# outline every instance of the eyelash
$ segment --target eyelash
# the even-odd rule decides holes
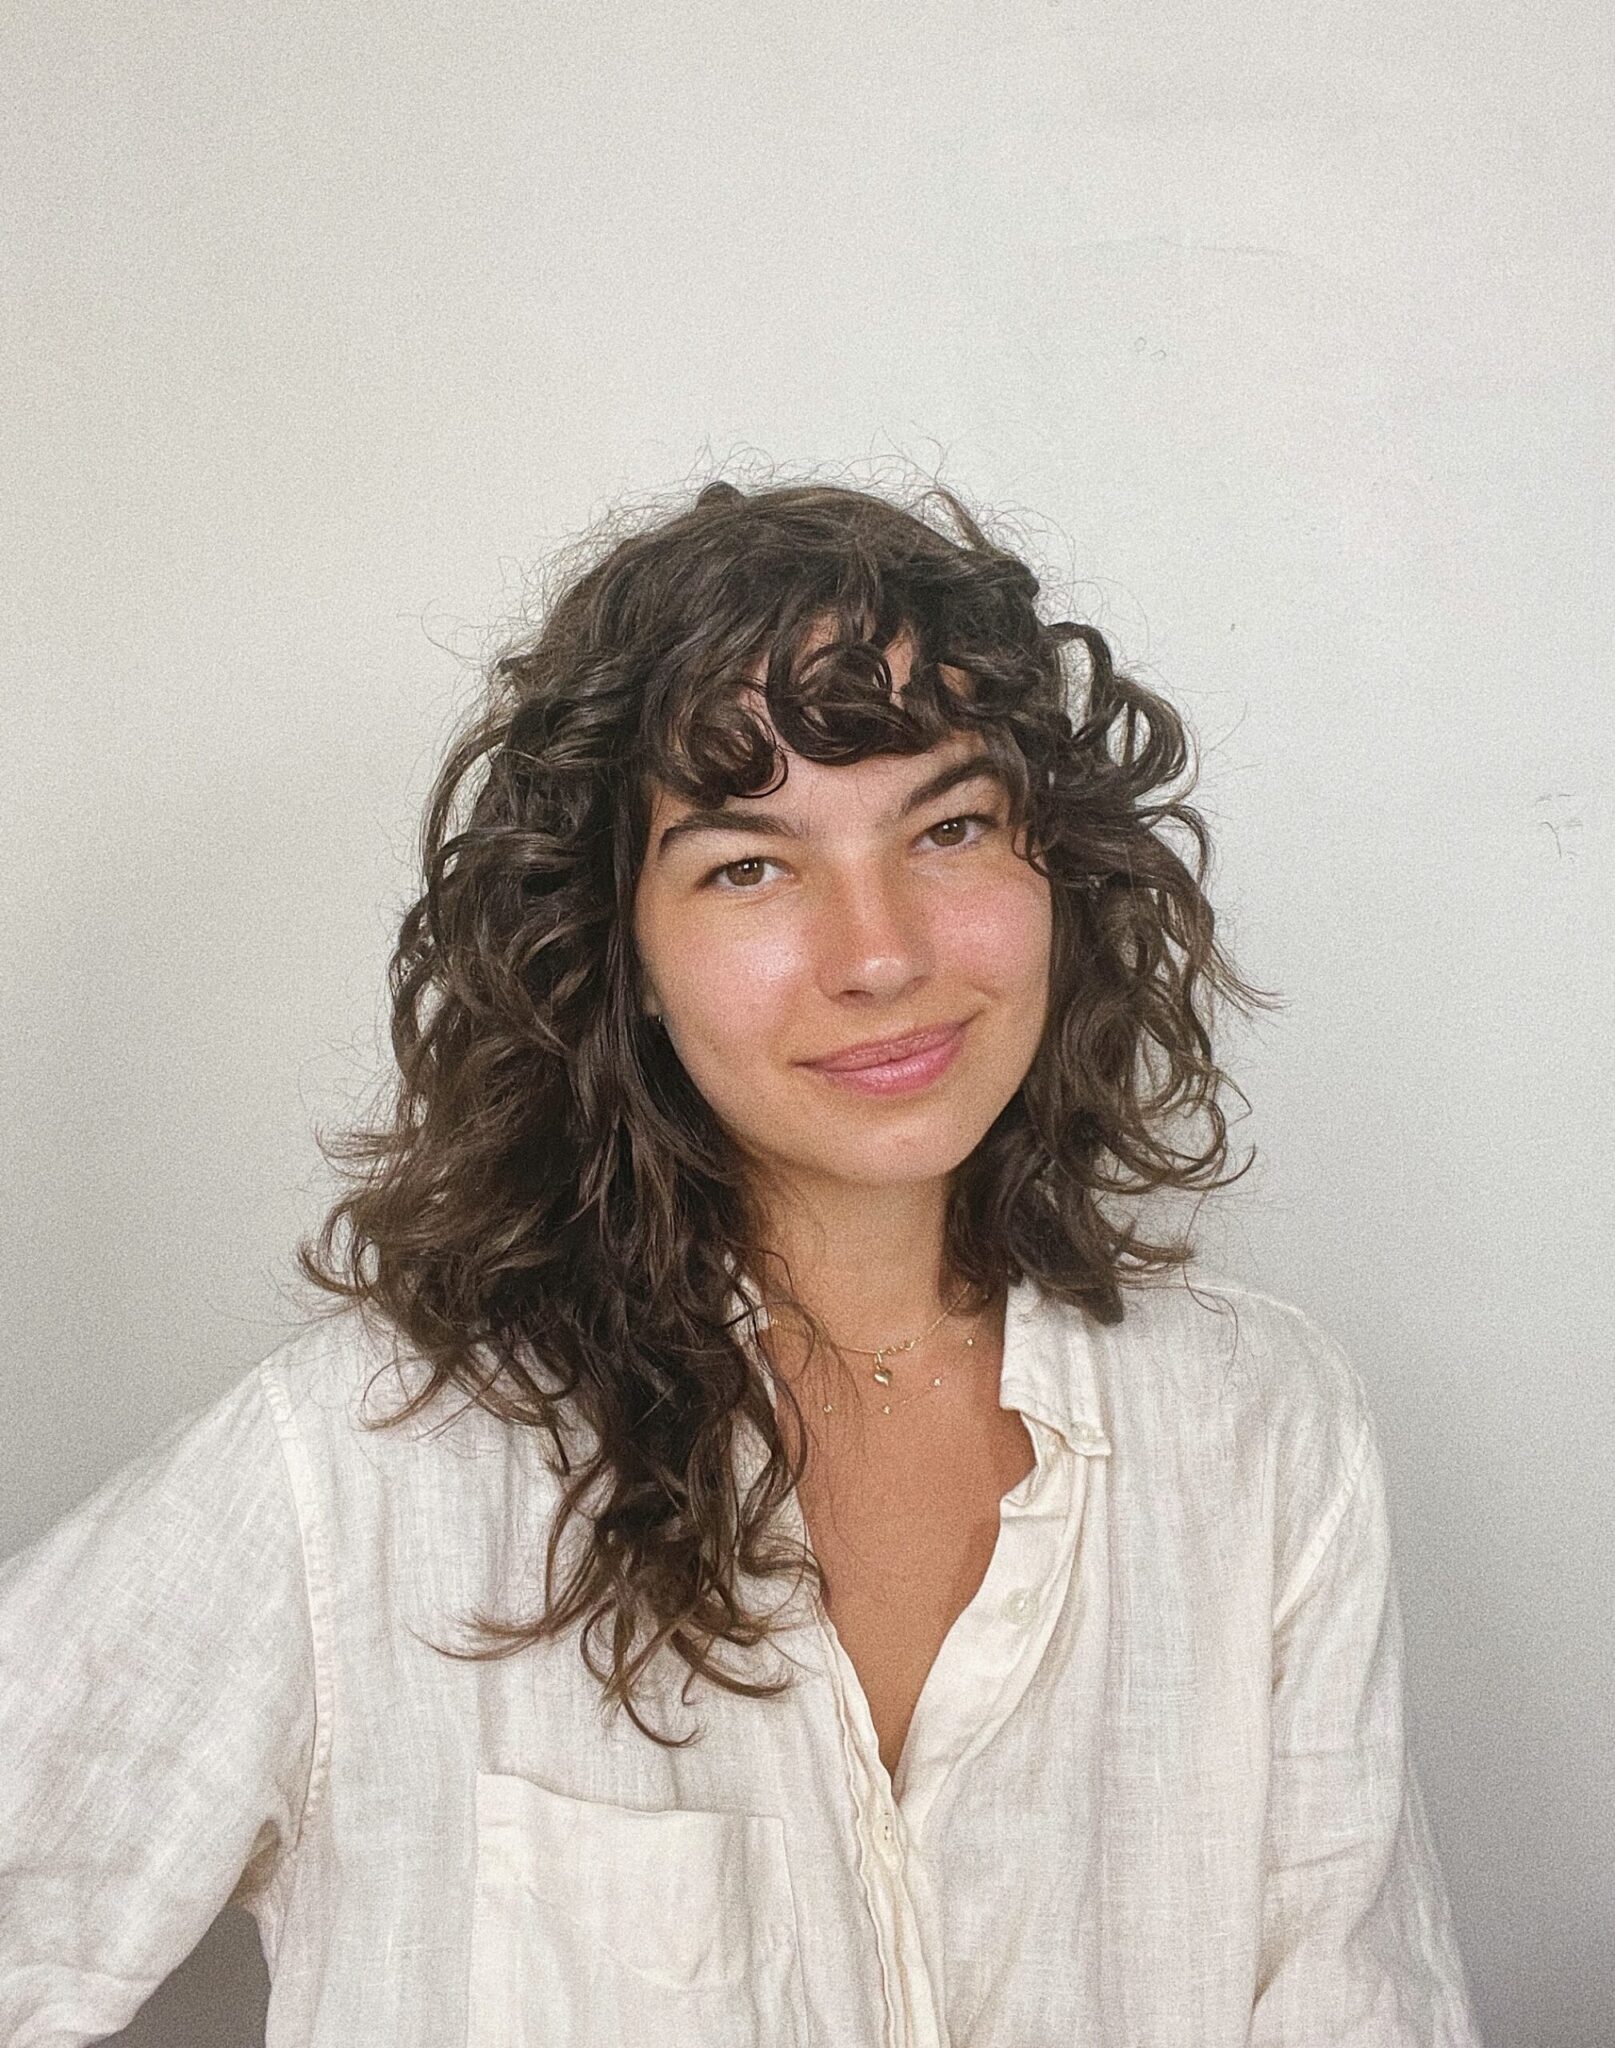
[[[717,893],[753,893],[759,885],[755,884],[724,888],[718,886],[723,878],[736,868],[768,863],[766,856],[750,856],[739,860],[723,864],[708,872],[700,886],[704,888],[715,888]],[[949,825],[964,823],[979,823],[991,830],[999,827],[1001,821],[995,814],[971,813],[943,819],[927,829],[926,836]],[[957,846],[943,849],[950,852],[981,843],[978,839],[963,842]]]

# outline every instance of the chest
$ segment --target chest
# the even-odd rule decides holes
[[[797,1490],[810,1541],[826,1580],[825,1609],[868,1701],[882,1762],[894,1778],[919,1695],[953,1624],[979,1590],[998,1540],[1002,1497],[1023,1479],[1036,1462],[1031,1438],[1019,1413],[995,1408],[992,1418],[961,1434],[885,1448],[872,1427],[857,1456],[820,1451]]]

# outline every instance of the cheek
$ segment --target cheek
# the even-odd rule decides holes
[[[714,1044],[739,1043],[755,1047],[771,1026],[799,1015],[803,981],[811,976],[811,959],[802,935],[781,921],[760,920],[748,930],[740,918],[727,922],[719,918],[703,929],[692,931],[662,978],[670,1003],[682,1020],[684,1030]]]
[[[1046,983],[1052,949],[1052,904],[1048,882],[1028,870],[954,899],[938,926],[939,957],[981,986],[1011,992]]]

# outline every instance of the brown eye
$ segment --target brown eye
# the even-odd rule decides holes
[[[989,830],[997,828],[999,821],[997,817],[989,814],[967,814],[944,820],[929,829],[928,836],[941,832],[952,826],[978,824]],[[955,847],[964,844],[975,844],[973,840],[962,841],[956,840],[947,843]]]
[[[728,878],[743,870],[762,869],[770,864],[763,857],[755,856],[721,865],[708,873],[704,878],[702,887],[716,887],[720,893],[746,893],[751,885],[744,883],[729,884]]]

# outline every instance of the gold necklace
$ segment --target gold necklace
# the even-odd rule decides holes
[[[837,1350],[870,1357],[875,1361],[870,1373],[873,1381],[884,1389],[892,1385],[892,1372],[886,1362],[889,1358],[913,1351],[932,1334],[948,1316],[954,1312],[969,1290],[967,1284],[927,1330],[906,1340],[874,1349],[844,1345],[835,1346]],[[899,1407],[908,1405],[944,1384],[940,1374],[933,1376],[929,1386],[897,1403]],[[974,1349],[976,1331],[987,1306],[984,1302],[970,1325],[970,1333],[964,1340],[964,1349]],[[882,1402],[882,1413],[889,1415],[893,1412],[893,1402]],[[827,1401],[822,1404],[822,1413],[834,1414],[833,1403]]]

